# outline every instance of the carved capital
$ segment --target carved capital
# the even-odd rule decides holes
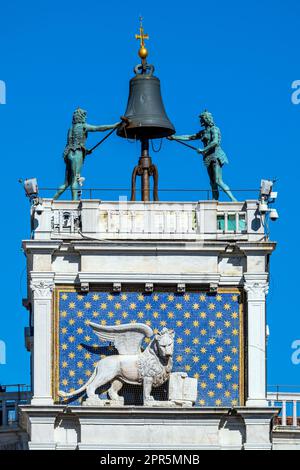
[[[244,287],[244,288],[247,293],[247,297],[248,301],[265,301],[265,298],[268,293],[269,289],[269,284],[265,281],[252,281],[250,282],[245,282]]]
[[[54,283],[52,280],[48,280],[34,279],[36,280],[31,280],[30,285],[30,287],[34,294],[34,299],[52,299],[52,294],[54,287]]]

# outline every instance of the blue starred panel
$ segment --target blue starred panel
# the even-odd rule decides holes
[[[77,390],[89,379],[98,360],[110,354],[118,353],[111,344],[98,339],[89,325],[89,321],[107,325],[139,322],[151,326],[155,333],[165,327],[175,330],[175,342],[173,371],[185,371],[190,376],[198,379],[198,396],[196,406],[222,406],[229,407],[241,405],[242,388],[241,339],[241,323],[238,294],[226,293],[211,295],[201,292],[190,292],[183,294],[177,294],[170,292],[154,292],[150,294],[144,294],[140,292],[124,292],[117,294],[106,292],[91,292],[84,294],[76,292],[58,291],[57,353],[56,392],[58,388],[66,392]],[[68,399],[68,403],[80,404],[80,396]],[[150,340],[145,339],[144,348]]]

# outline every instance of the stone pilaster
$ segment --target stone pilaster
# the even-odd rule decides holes
[[[32,292],[33,302],[33,315],[34,337],[33,360],[33,392],[32,405],[51,405],[53,402],[51,387],[51,376],[52,372],[51,361],[51,337],[52,327],[51,323],[52,303],[52,296],[54,285],[54,273],[50,272],[31,273],[31,279],[30,288]]]
[[[267,406],[266,391],[266,322],[265,301],[268,290],[268,273],[262,273],[256,274],[254,273],[244,274],[244,288],[247,294],[247,314],[248,344],[248,391],[247,395],[246,406],[255,407],[263,407]]]

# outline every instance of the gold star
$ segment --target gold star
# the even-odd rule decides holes
[[[189,294],[185,294],[183,297],[185,301],[189,301],[190,299],[190,295]]]
[[[224,361],[227,363],[231,362],[231,357],[227,355],[227,356],[224,357]]]
[[[63,361],[62,363],[62,367],[65,368],[69,367],[68,366],[68,365],[67,361]]]
[[[147,343],[150,343],[151,339],[150,341],[150,338],[146,338],[143,340]]]
[[[201,329],[200,332],[202,336],[206,335],[207,334],[207,330],[205,329]]]
[[[196,310],[200,309],[199,308],[199,304],[198,303],[194,303],[193,305],[193,309]]]
[[[132,310],[136,309],[136,304],[132,302],[132,304],[131,302],[129,308]],[[146,307],[147,309],[147,305],[149,305],[151,304],[147,304]]]
[[[62,334],[66,334],[67,333],[67,329],[68,328],[65,327],[61,328],[61,330]]]
[[[223,348],[220,346],[216,348],[217,353],[222,353],[223,352]]]
[[[93,294],[92,299],[95,301],[99,300],[99,298],[100,298],[98,294]],[[82,297],[83,299],[83,296]]]
[[[70,343],[71,341],[71,343],[75,341],[75,337],[74,336],[70,336],[68,339]]]
[[[101,320],[101,325],[105,326],[107,323],[108,322],[104,319]]]
[[[63,343],[61,347],[62,350],[67,350],[68,349],[68,345],[65,343]]]
[[[193,325],[194,327],[198,327],[199,325],[199,321],[195,320],[194,322],[193,320]]]
[[[214,361],[215,363],[215,358],[212,354],[210,357],[209,355],[209,361],[213,363]]]
[[[182,308],[182,304],[178,303],[176,305],[176,309],[179,310],[183,309]],[[185,317],[188,318],[190,317]]]
[[[200,315],[201,318],[204,319],[205,319],[207,315],[206,314],[205,312],[201,312]]]
[[[67,316],[67,312],[66,311],[62,311],[60,315],[62,316],[60,317],[64,317],[63,318]]]
[[[220,406],[222,403],[221,399],[219,399],[215,400],[215,402],[216,406]]]
[[[203,406],[205,405],[205,400],[201,399],[200,398],[199,403],[202,407]]]
[[[233,329],[232,332],[233,335],[236,336],[238,335],[238,329]]]
[[[158,301],[159,299],[159,297],[156,293],[154,296],[153,294],[153,299],[154,301]]]
[[[222,319],[222,312],[217,312],[216,314],[216,318],[220,319],[221,317]]]
[[[183,321],[178,320],[180,321],[176,321],[176,325],[179,327],[181,327],[183,323],[181,322]]]
[[[216,385],[216,386],[218,389],[222,389],[223,388],[223,384],[220,382],[219,381]]]
[[[127,312],[123,312],[122,315],[123,318],[127,318],[128,314]]]
[[[203,389],[205,389],[207,386],[206,382],[201,382],[200,387]]]
[[[91,339],[91,337],[87,335],[84,337],[84,338],[86,342],[89,342]]]
[[[159,317],[159,313],[157,312],[153,312],[153,316],[154,318],[158,318]]]
[[[214,303],[210,303],[208,307],[210,311],[211,310],[214,310],[216,307]]]
[[[84,348],[83,347],[80,343],[77,347],[77,350],[80,351]]]
[[[61,385],[67,386],[68,384],[68,380],[67,379],[63,379],[61,383],[63,384]]]
[[[193,377],[197,379],[199,379],[200,376],[199,373],[194,373]]]
[[[144,295],[142,294],[138,294],[137,298],[138,298],[139,301],[143,301],[144,299]]]
[[[233,372],[237,372],[238,370],[238,366],[237,365],[233,365],[231,369],[232,369]]]
[[[144,317],[144,313],[142,312],[138,312],[138,316],[137,314],[138,318],[143,318]]]
[[[70,359],[74,359],[75,357],[75,353],[74,352],[70,352],[68,356]]]
[[[238,302],[238,296],[236,295],[232,295],[231,299],[232,297],[232,301],[236,302],[237,300]]]
[[[121,324],[121,320],[116,320],[115,323],[116,325],[120,325]]]
[[[67,300],[68,296],[68,295],[64,293],[64,294],[61,295],[62,300]]]
[[[104,310],[107,308],[107,304],[105,303],[101,303],[100,307],[103,311]]]
[[[234,383],[232,385],[232,389],[234,390],[238,390],[238,384]]]
[[[233,406],[237,406],[238,405],[238,401],[235,399],[231,401],[231,403]]]
[[[183,343],[183,339],[179,337],[178,337],[176,341],[178,344],[182,344]]]
[[[227,381],[231,380],[232,376],[231,374],[226,374],[225,376],[226,380],[229,380]]]
[[[229,345],[231,344],[231,340],[228,338],[224,340],[224,344]]]
[[[173,317],[174,319],[174,313],[172,312],[168,312],[168,318],[172,319]]]
[[[214,391],[210,390],[208,393],[209,397],[214,397],[215,393]]]
[[[90,309],[91,307],[91,303],[89,302],[85,302],[84,306],[86,310],[87,309]]]
[[[233,354],[237,354],[238,350],[236,347],[233,347],[231,350]]]
[[[210,345],[214,345],[216,342],[217,341],[213,338],[210,338],[208,342]]]
[[[108,317],[110,318],[114,317],[114,313],[111,311],[109,312],[108,313]]]
[[[70,370],[69,372],[69,376],[72,377],[76,376],[75,375],[75,371],[74,370]]]
[[[107,300],[112,301],[114,298],[115,297],[111,294],[108,294],[107,296]]]
[[[83,379],[78,379],[77,383],[80,385],[83,385],[84,382]]]
[[[211,320],[209,322],[209,326],[212,327],[216,326],[215,325],[215,321]]]
[[[116,310],[122,309],[121,308],[121,304],[117,302],[116,304],[115,302],[115,306],[114,306]]]
[[[190,365],[186,365],[185,368],[185,369],[188,373],[191,369],[191,366]]]
[[[226,328],[230,327],[231,323],[230,321],[226,320],[225,322],[224,320],[224,324]]]
[[[204,302],[206,299],[206,295],[202,294],[199,296],[200,300],[200,301]]]
[[[201,364],[201,369],[202,371],[206,371],[208,368],[209,367],[205,364],[203,364],[202,366]]]
[[[74,309],[76,305],[75,302],[70,302],[69,304],[69,308],[72,309]]]
[[[83,317],[83,312],[82,311],[78,311],[77,314],[77,315],[79,318]]]
[[[181,355],[179,355],[176,357],[176,361],[178,362],[182,362],[183,359]]]
[[[223,365],[219,364],[218,366],[217,364],[217,369],[218,371],[222,371],[223,369]]]
[[[151,320],[146,320],[145,324],[146,322],[146,325],[151,326],[152,322],[151,324]]]
[[[161,311],[162,310],[165,310],[167,307],[168,306],[164,303],[163,302],[160,306]]]
[[[133,319],[129,322],[132,324],[133,324],[137,323],[136,319]]]
[[[231,315],[231,316],[233,319],[237,319],[238,317],[238,313],[237,312],[233,312]]]
[[[218,336],[221,336],[223,332],[222,329],[217,329],[216,332]]]
[[[170,302],[174,300],[174,296],[175,295],[172,294],[168,295],[168,301],[170,301]]]
[[[216,298],[217,301],[221,301],[222,300],[222,296],[221,295],[217,295]]]
[[[230,310],[230,304],[226,303],[225,305],[224,303],[224,309],[226,310]]]
[[[127,300],[127,296],[124,292],[122,295],[121,293],[121,300],[126,301]]]
[[[193,362],[195,363],[199,362],[199,357],[197,356],[193,356]]]
[[[78,361],[77,363],[77,367],[80,368],[84,367],[83,366],[83,362],[82,361]]]
[[[89,377],[90,375],[91,377],[92,373],[90,370],[86,370],[85,373],[85,375]]]
[[[215,378],[215,374],[214,373],[210,373],[209,375],[209,379],[212,380],[216,379]]]
[[[188,328],[184,330],[185,335],[190,335],[191,332]]]
[[[160,321],[160,325],[164,327],[164,325],[165,327],[167,323],[165,322],[167,321],[162,320],[164,321]]]
[[[195,337],[192,342],[194,343],[192,344],[199,344],[199,338]]]
[[[200,350],[201,353],[204,354],[208,351],[207,350],[205,347],[202,347]]]
[[[231,393],[230,391],[226,390],[224,394],[226,398],[227,397],[230,397]]]
[[[187,354],[191,352],[191,348],[190,347],[186,347],[185,350],[185,351]]]
[[[83,333],[83,329],[81,328],[77,328],[77,332],[78,334],[82,334]]]

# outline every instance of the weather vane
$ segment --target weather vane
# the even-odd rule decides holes
[[[140,40],[140,48],[138,54],[141,59],[142,59],[142,62],[143,66],[146,62],[146,59],[148,55],[148,51],[145,46],[145,39],[149,39],[149,35],[144,33],[143,22],[143,18],[144,17],[140,16],[140,26],[139,31],[140,29],[140,34],[136,34],[135,37],[136,39]]]

